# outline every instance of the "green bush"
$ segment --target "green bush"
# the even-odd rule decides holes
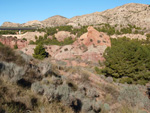
[[[0,30],[0,35],[9,34],[16,34],[17,31],[15,30],[2,30],[1,32]]]
[[[129,33],[130,35],[131,33],[140,34],[138,33],[142,34],[142,32],[138,31],[142,29],[140,27],[136,27],[135,25],[128,24],[128,26],[127,27],[123,27],[122,25],[119,26],[122,27],[120,30],[118,30],[116,29],[117,25],[112,26],[108,24],[100,24],[100,26],[96,28],[98,31],[108,33],[106,34],[111,35],[118,34],[116,35],[127,34]],[[135,32],[132,31],[135,30]]]
[[[87,32],[87,27],[89,26],[81,26],[81,28],[74,28],[71,26],[59,26],[55,27],[51,27],[47,28],[43,29],[45,28],[39,29],[37,30],[40,32],[45,32],[47,36],[51,35],[52,36],[59,31],[67,31],[71,32],[71,33],[76,35],[76,33],[79,38],[82,34],[83,34]]]
[[[101,70],[97,67],[95,67],[95,70],[97,74],[101,74]]]
[[[39,46],[38,44],[34,50],[33,58],[34,56],[34,58],[42,60],[43,59],[47,57],[48,57],[48,53],[46,52],[44,47],[42,46],[44,45],[39,44]]]
[[[150,38],[150,34],[146,34],[147,38]]]
[[[15,43],[14,48],[14,49],[18,49],[18,47]]]
[[[51,39],[47,38],[47,35],[43,36],[45,37],[40,36],[39,39],[37,36],[35,43],[34,41],[30,41],[30,44],[34,44],[39,45],[39,44],[52,45],[59,45],[60,46],[72,44],[75,40],[74,40],[70,37],[64,39],[64,41],[59,42],[53,35],[53,39]]]
[[[30,40],[29,44],[34,44],[36,43],[32,40]]]
[[[1,43],[0,41],[0,46],[5,46]]]
[[[117,33],[116,32],[118,33],[117,34],[120,34],[119,31],[116,31],[115,28],[116,27],[111,26],[108,24],[102,24],[103,26],[99,28],[96,28],[98,31],[107,33],[109,35],[113,35]]]
[[[21,39],[27,41],[27,39],[25,38]]]
[[[131,40],[124,37],[125,38],[111,39],[112,43],[112,47],[107,48],[105,51],[104,58],[107,60],[103,63],[105,64],[105,68],[101,70],[105,75],[106,76],[110,76],[120,80],[121,83],[125,83],[126,82],[130,84],[132,83],[139,84],[144,84],[148,82],[149,82],[150,78],[150,45],[144,45],[143,46],[142,41],[135,40]],[[96,67],[96,71],[98,72],[98,70]]]

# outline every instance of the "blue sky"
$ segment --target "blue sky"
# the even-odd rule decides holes
[[[0,25],[4,22],[6,21],[18,23],[24,23],[28,21],[35,20],[39,20],[41,21],[52,16],[57,15],[61,15],[65,17],[70,18],[74,16],[92,13],[97,11],[99,12],[119,6],[129,3],[135,3],[150,4],[150,0],[0,0]]]

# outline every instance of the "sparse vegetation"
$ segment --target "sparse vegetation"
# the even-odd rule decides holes
[[[143,32],[139,31],[142,29],[139,27],[134,26],[136,25],[130,25],[129,23],[127,27],[120,26],[123,27],[119,30],[116,28],[117,26],[118,25],[112,26],[108,24],[100,24],[100,27],[95,28],[98,30],[98,31],[108,33],[106,34],[111,35],[118,34],[116,35],[127,34],[132,34],[130,33],[137,34],[143,34]]]
[[[148,33],[149,28],[148,24],[148,19],[142,17],[143,16],[147,17],[148,12],[150,5],[145,5],[135,4],[131,3],[121,7],[105,11],[101,13],[97,12],[92,14],[76,17],[69,19],[58,16],[53,17],[43,21],[32,21],[25,24],[12,24],[6,23],[5,26],[20,26],[31,25],[27,27],[40,27],[36,30],[22,30],[21,34],[30,31],[34,32],[30,34],[20,35],[16,37],[7,36],[1,36],[4,34],[18,34],[17,30],[8,31],[10,30],[0,31],[0,54],[0,113],[148,113],[150,110],[150,87],[148,83],[150,83],[150,33]],[[80,40],[80,36],[87,32],[88,26],[83,25],[93,24],[88,33]],[[132,38],[132,40],[125,37],[118,38],[124,34]],[[110,45],[110,41],[109,36],[114,38],[118,37],[117,39],[111,39],[111,48]],[[94,28],[101,32],[105,32],[104,34],[96,32],[93,28]],[[34,45],[28,45],[29,36],[31,40],[30,43]],[[33,52],[33,57],[26,54],[31,54]],[[143,40],[133,39],[137,37]],[[47,26],[56,26],[58,27],[45,27]],[[32,37],[35,33],[38,36]],[[131,6],[135,6],[135,8],[131,8]],[[138,22],[141,17],[143,19]],[[66,26],[70,24],[74,26]],[[4,45],[3,44],[10,46],[11,48]],[[19,49],[24,46],[26,48]],[[128,21],[130,24],[126,25]],[[133,35],[135,34],[142,34],[140,35]],[[50,46],[52,45],[59,45],[57,46]],[[122,25],[119,24],[123,21]],[[60,25],[67,25],[65,26],[59,26]],[[136,18],[137,15],[140,18]],[[106,23],[100,23],[102,22],[108,22]],[[147,23],[146,25],[141,23]],[[145,34],[147,38],[145,40]],[[133,25],[136,23],[137,26]]]
[[[36,41],[34,42],[35,41],[30,41],[30,44],[34,44],[38,45],[39,44],[52,45],[59,45],[60,46],[72,44],[75,40],[74,40],[70,37],[64,39],[64,41],[59,42],[54,36],[53,39],[50,39],[45,36],[45,37],[40,36],[39,38],[37,37],[36,36]]]
[[[27,41],[27,39],[25,38],[21,39]]]
[[[0,31],[0,35],[9,34],[16,34],[17,30],[16,31],[14,30],[5,30],[3,31],[4,30]]]
[[[0,46],[0,60],[3,61],[9,62],[13,62],[19,65],[24,65],[25,63],[24,59],[19,55],[14,52],[14,50],[6,46]]]
[[[141,106],[140,104],[142,103],[145,109],[150,110],[150,108],[147,106],[150,106],[150,101],[147,96],[143,96],[145,95],[140,91],[138,87],[133,85],[134,86],[128,86],[122,87],[121,92],[120,90],[120,94],[118,98],[119,101],[124,101],[127,105],[132,107]]]
[[[74,28],[71,26],[60,26],[56,27],[52,27],[48,28],[43,29],[45,28],[39,29],[37,30],[40,32],[45,32],[47,36],[51,35],[52,36],[59,31],[68,31],[75,35],[77,34],[77,37],[80,37],[83,33],[87,32],[87,27],[89,26],[81,26],[81,28]]]
[[[14,48],[14,49],[18,49],[18,47],[15,43]]]

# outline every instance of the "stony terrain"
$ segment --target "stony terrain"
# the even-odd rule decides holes
[[[112,78],[97,75],[90,64],[86,65],[85,64],[86,68],[81,65],[80,66],[76,65],[73,66],[67,65],[65,61],[56,60],[49,58],[42,61],[36,60],[20,51],[15,51],[7,47],[0,47],[0,101],[0,112],[5,113],[22,113],[26,112],[37,113],[57,113],[75,113],[127,113],[129,112],[122,112],[125,110],[132,109],[134,113],[148,113],[149,107],[150,105],[148,97],[145,92],[146,92],[146,87],[144,86],[129,85],[116,83],[113,82]],[[132,104],[132,108],[126,108],[127,104]]]
[[[50,27],[52,28],[40,29],[39,31],[31,32],[25,32],[24,34],[10,35],[8,30],[6,35],[0,35],[0,113],[150,113],[150,83],[144,84],[126,84],[129,82],[122,83],[112,76],[108,76],[101,72],[96,72],[107,66],[103,63],[107,61],[105,55],[107,54],[105,50],[112,49],[114,42],[111,40],[117,40],[118,37],[127,37],[131,39],[139,39],[141,43],[137,43],[132,47],[138,47],[135,45],[145,45],[145,48],[149,48],[150,38],[150,34],[148,34],[150,27],[150,8],[148,5],[131,3],[101,12],[97,12],[81,16],[77,16],[70,19],[57,15],[49,18],[43,21],[34,20],[23,24],[18,24],[6,22],[1,26],[12,27],[28,26],[41,27]],[[124,32],[121,34],[116,34],[110,35],[106,32],[101,32],[98,28],[100,23],[108,23],[113,26],[116,25],[115,29],[120,29],[121,25],[125,26],[129,29],[143,31],[137,33],[133,32],[129,33]],[[43,45],[38,50],[39,54],[43,49],[50,55],[45,57],[45,59],[38,59],[34,58],[35,50],[39,45]],[[141,47],[139,52],[134,55],[140,56],[141,51],[146,54],[141,54],[141,57],[136,57],[135,61],[133,57],[133,65],[138,58],[139,64],[141,63],[140,58],[145,57],[144,62],[150,61],[146,56],[149,54],[147,50]],[[115,53],[111,52],[113,55],[108,58],[115,58],[109,61],[112,63],[119,60]],[[135,67],[135,75],[138,70],[145,69],[143,65],[150,66],[144,63],[138,67]],[[68,39],[74,42],[70,43],[72,44],[58,45]],[[149,77],[150,72],[145,74],[140,73],[143,77],[139,76],[138,80],[145,77]],[[120,65],[120,68],[113,64],[110,71],[117,68],[123,72]],[[107,27],[106,31],[113,28],[107,24],[101,24]],[[126,61],[129,62],[127,58],[121,65],[126,65],[125,69],[127,68]],[[74,26],[70,28],[63,25],[71,25]],[[131,55],[132,57],[137,48],[133,48],[134,52]],[[137,28],[129,25],[135,25],[141,29]],[[62,28],[56,28],[53,26],[59,26]],[[120,72],[114,72],[114,76]],[[117,54],[117,56],[122,56],[123,54]],[[129,45],[129,49],[133,49]],[[85,25],[91,25],[89,26],[83,26]],[[54,42],[52,43],[46,43],[48,42]],[[123,43],[118,43],[121,44],[120,48]],[[126,51],[124,53],[128,55]],[[126,76],[122,78],[127,78]],[[126,47],[122,49],[128,48]]]
[[[130,4],[126,4],[122,6],[121,6],[101,12],[97,12],[90,14],[79,16],[74,17],[70,19],[68,19],[64,17],[58,15],[56,16],[51,17],[45,20],[40,22],[41,21],[32,21],[22,24],[17,24],[9,22],[4,22],[2,26],[12,27],[23,26],[30,26],[47,27],[57,26],[66,25],[72,25],[77,27],[79,25],[91,25],[95,24],[108,23],[111,25],[115,25],[117,24],[126,26],[129,24],[135,25],[139,27],[149,29],[150,27],[150,19],[149,17],[150,13],[150,9],[149,5],[132,3],[128,3]]]

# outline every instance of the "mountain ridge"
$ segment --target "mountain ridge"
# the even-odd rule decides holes
[[[79,16],[75,16],[71,18],[67,18],[63,16],[59,15],[56,15],[48,18],[42,21],[29,21],[23,24],[13,23],[9,22],[5,22],[1,25],[7,27],[26,26],[43,27],[53,27],[57,26],[70,25],[71,22],[72,24],[73,22],[74,26],[83,25],[81,26],[88,25],[94,25],[104,23],[112,25],[116,25],[116,24],[125,26],[129,24],[136,25],[136,26],[148,29],[150,29],[150,19],[149,17],[150,13],[150,9],[149,5],[145,4],[131,3],[120,6],[118,6],[112,9],[108,9],[104,11],[100,12],[96,12]]]

